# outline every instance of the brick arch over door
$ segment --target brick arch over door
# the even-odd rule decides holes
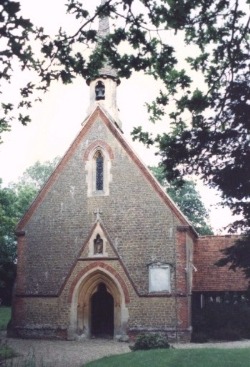
[[[96,261],[90,264],[80,271],[74,279],[71,285],[68,297],[68,302],[71,303],[72,301],[73,293],[76,287],[76,286],[83,277],[90,271],[92,271],[98,268],[103,269],[112,274],[112,277],[116,278],[119,283],[121,288],[122,288],[125,300],[126,305],[127,304],[131,301],[130,300],[128,289],[124,281],[120,275],[114,268],[107,264],[100,261]]]
[[[110,293],[114,300],[114,336],[126,334],[128,315],[128,310],[125,304],[129,302],[129,295],[125,283],[117,272],[109,265],[100,262],[96,262],[89,265],[79,273],[72,283],[68,299],[71,303],[70,323],[69,336],[74,338],[76,335],[87,338],[91,336],[91,298],[96,291],[101,283],[105,284],[107,291]]]
[[[104,141],[100,140],[95,140],[95,141],[91,143],[85,151],[83,157],[84,160],[86,161],[90,159],[91,155],[91,153],[95,150],[99,148],[103,149],[108,154],[110,159],[114,159],[114,156],[112,148]]]

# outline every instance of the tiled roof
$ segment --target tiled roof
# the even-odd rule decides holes
[[[197,270],[194,275],[193,291],[205,292],[206,291],[243,291],[248,289],[248,282],[245,278],[243,272],[240,270],[235,271],[229,270],[228,266],[220,267],[215,265],[216,261],[223,257],[221,250],[233,245],[235,241],[239,237],[230,235],[224,236],[207,236],[198,238],[194,248],[194,258],[193,262]]]

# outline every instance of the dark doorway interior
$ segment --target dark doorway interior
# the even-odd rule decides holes
[[[112,296],[107,290],[105,284],[101,283],[100,282],[97,292],[92,295],[91,300],[91,333],[92,337],[109,338],[113,337],[114,331],[114,301]]]

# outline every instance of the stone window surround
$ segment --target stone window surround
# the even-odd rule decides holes
[[[102,154],[102,151],[98,149],[96,152],[95,156],[94,154],[95,166],[95,186],[96,186],[95,190],[98,191],[103,191],[104,179],[104,158]]]
[[[85,165],[85,170],[87,171],[86,180],[88,189],[87,194],[88,197],[97,196],[108,196],[110,192],[110,183],[112,180],[112,176],[110,172],[111,170],[111,160],[114,158],[112,150],[108,144],[101,140],[97,140],[90,144],[86,150],[84,155]],[[104,161],[103,164],[103,190],[96,190],[96,162],[95,155],[99,150],[103,156]]]

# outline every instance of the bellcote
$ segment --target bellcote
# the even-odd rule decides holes
[[[119,118],[119,110],[117,106],[117,92],[116,94],[117,86],[121,83],[117,76],[117,71],[111,66],[107,60],[103,66],[99,71],[97,77],[92,79],[88,79],[87,82],[90,88],[90,104],[87,112],[89,114],[99,105],[105,109],[111,116],[119,127],[120,129],[122,128],[120,119]],[[103,16],[99,18],[98,39],[104,38],[108,35],[110,31],[109,20],[108,16]],[[101,6],[104,6],[107,0],[101,0]]]

